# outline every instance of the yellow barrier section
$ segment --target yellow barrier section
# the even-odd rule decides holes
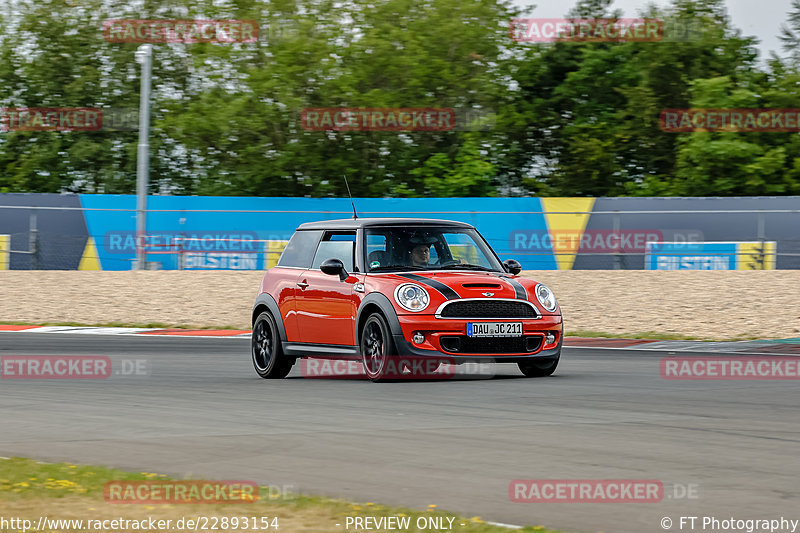
[[[595,198],[542,198],[541,202],[553,244],[553,253],[562,255],[555,255],[556,261],[560,270],[571,270],[573,266],[580,244],[582,235],[585,230],[595,202]],[[573,234],[576,238],[566,239],[553,239],[554,234],[565,233]],[[557,214],[552,213],[568,211],[582,213]]]
[[[774,270],[776,267],[776,241],[766,241],[764,242],[746,242],[738,243],[737,247],[736,266],[737,270]]]
[[[285,240],[268,240],[265,244],[265,250],[266,254],[265,261],[265,268],[268,269],[274,267],[277,263],[282,253],[288,242]]]
[[[95,242],[93,237],[89,237],[86,244],[85,248],[78,266],[78,270],[102,270],[99,260],[98,254]]]
[[[10,235],[0,235],[0,270],[8,270],[10,261]]]

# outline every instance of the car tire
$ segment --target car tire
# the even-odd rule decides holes
[[[251,349],[252,361],[257,374],[264,379],[282,379],[288,375],[295,361],[284,354],[274,317],[266,311],[258,315],[255,321],[251,338]]]
[[[549,376],[555,372],[559,362],[560,356],[553,361],[549,361],[545,363],[534,360],[527,361],[518,363],[518,366],[521,372],[527,377],[544,377]]]
[[[366,377],[374,382],[385,381],[396,378],[397,370],[392,368],[393,363],[390,359],[394,351],[394,343],[388,326],[383,316],[379,313],[373,313],[367,318],[361,332],[359,345]]]

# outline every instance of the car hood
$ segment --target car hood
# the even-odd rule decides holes
[[[533,290],[536,282],[530,279],[498,273],[471,271],[417,271],[419,272],[398,273],[390,275],[399,282],[414,282],[425,286],[435,299],[476,298],[534,299]]]

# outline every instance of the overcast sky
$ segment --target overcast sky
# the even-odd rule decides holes
[[[782,54],[780,41],[778,37],[780,29],[790,9],[791,0],[726,0],[727,9],[733,24],[748,36],[756,36],[759,40],[762,60],[772,50]],[[536,9],[531,13],[532,17],[554,18],[563,17],[576,2],[572,0],[514,0],[515,5],[523,7],[535,5]],[[616,0],[611,7],[621,9],[624,17],[636,17],[647,4],[653,3],[661,7],[669,6],[671,2],[664,0],[653,0],[649,2],[642,0]]]

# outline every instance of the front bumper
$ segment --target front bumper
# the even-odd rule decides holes
[[[517,362],[533,359],[556,359],[560,355],[563,333],[562,317],[558,315],[545,315],[538,319],[502,319],[511,322],[521,321],[523,325],[523,337],[466,338],[466,323],[471,322],[496,322],[501,320],[459,319],[437,319],[430,315],[400,315],[398,318],[402,334],[394,334],[393,339],[398,355],[405,356],[442,358],[459,362],[474,361]],[[414,333],[421,332],[426,340],[418,344],[413,341]],[[556,337],[553,343],[545,344],[545,333],[553,333]]]

